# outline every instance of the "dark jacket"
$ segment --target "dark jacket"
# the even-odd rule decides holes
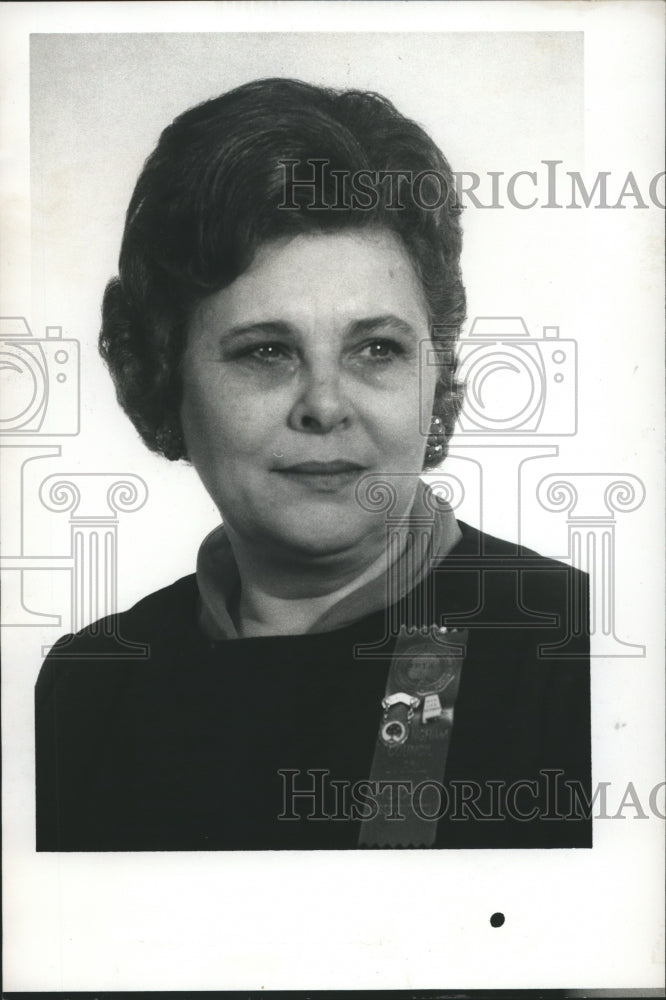
[[[194,574],[142,600],[130,610],[60,639],[45,661],[36,685],[37,849],[45,851],[277,849],[355,849],[360,826],[340,797],[341,789],[368,778],[381,715],[380,705],[395,639],[389,620],[464,626],[470,629],[445,776],[449,805],[438,825],[436,847],[591,847],[591,821],[576,804],[590,798],[590,729],[587,577],[578,571],[460,524],[462,541],[389,616],[382,610],[331,632],[210,642],[199,626],[199,595]]]

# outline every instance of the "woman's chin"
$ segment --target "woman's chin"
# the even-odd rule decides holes
[[[376,523],[368,523],[367,518],[327,518],[320,511],[319,516],[302,517],[297,519],[288,518],[283,521],[264,525],[264,533],[270,535],[277,548],[283,549],[293,557],[318,558],[341,556],[349,552],[355,552],[360,555],[359,549],[362,544],[368,542],[381,526]]]

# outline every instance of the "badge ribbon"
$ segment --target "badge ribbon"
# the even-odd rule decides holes
[[[379,790],[376,799],[377,810],[361,823],[359,847],[429,847],[434,844],[438,820],[442,806],[441,790],[452,731],[454,710],[468,638],[468,629],[447,629],[432,625],[427,632],[409,631],[403,625],[398,636],[389,671],[385,695],[382,701],[383,715],[380,725],[369,780]]]

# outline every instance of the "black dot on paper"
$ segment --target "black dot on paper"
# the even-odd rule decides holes
[[[504,924],[505,920],[504,914],[500,912],[497,912],[492,914],[490,918],[490,923],[492,927],[496,928],[500,927]]]

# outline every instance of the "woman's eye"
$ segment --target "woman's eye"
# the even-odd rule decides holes
[[[389,361],[400,355],[404,352],[399,344],[394,341],[385,339],[381,339],[370,342],[361,349],[361,355],[377,361]]]
[[[282,360],[289,356],[286,350],[281,344],[262,344],[248,350],[247,356],[266,362],[272,362]]]

